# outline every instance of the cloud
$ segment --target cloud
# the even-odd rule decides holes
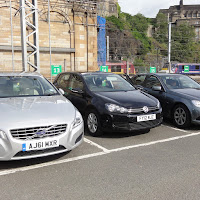
[[[121,6],[122,12],[125,12],[130,14],[135,15],[138,13],[140,13],[147,17],[156,17],[156,16],[159,11],[159,9],[167,9],[171,6],[175,5],[179,5],[180,0],[141,0],[119,0],[119,5]],[[199,0],[184,0],[184,5],[193,4],[200,4]]]

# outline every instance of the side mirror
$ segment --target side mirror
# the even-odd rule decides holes
[[[153,86],[152,89],[153,91],[157,91],[161,92],[162,91],[162,87],[160,86]]]
[[[74,93],[83,94],[85,92],[79,88],[74,88],[70,90]]]
[[[58,89],[61,94],[64,95],[66,93],[63,91],[64,90],[60,88]]]

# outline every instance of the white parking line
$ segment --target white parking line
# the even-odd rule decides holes
[[[161,126],[163,126],[174,130],[183,132],[188,133],[190,133],[190,131],[188,131],[181,129],[173,127],[166,125],[162,124]]]
[[[100,149],[104,151],[102,152],[108,153],[109,151],[109,150],[101,146],[96,143],[95,143],[92,141],[86,138],[84,138],[84,141],[87,143]]]
[[[22,172],[40,168],[56,165],[70,162],[74,161],[83,160],[89,158],[105,155],[115,152],[118,152],[135,148],[144,147],[153,145],[161,143],[164,143],[177,140],[186,138],[200,135],[200,132],[196,133],[192,133],[187,135],[179,136],[161,140],[154,141],[147,143],[140,144],[136,145],[119,148],[110,150],[103,148],[106,152],[103,151],[103,152],[96,153],[80,156],[72,158],[64,159],[65,160],[54,161],[46,163],[34,165],[32,166],[24,167],[13,169],[8,170],[0,171],[0,176],[12,174],[18,172]]]
[[[22,172],[31,170],[45,167],[61,164],[70,162],[78,160],[82,160],[88,158],[99,156],[106,154],[108,153],[102,152],[97,152],[99,153],[90,154],[76,157],[72,158],[70,158],[62,160],[49,162],[35,165],[26,167],[24,167],[13,169],[8,170],[0,171],[0,176],[11,174],[18,172]]]
[[[177,140],[186,138],[194,136],[200,135],[200,132],[196,133],[193,133],[186,135],[174,137],[161,140],[154,141],[147,143],[140,144],[136,145],[123,147],[115,149],[109,150],[110,154],[112,152],[117,152],[125,150],[127,150],[135,148],[144,147],[157,144],[162,143],[164,143]]]

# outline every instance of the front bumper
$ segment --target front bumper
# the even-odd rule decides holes
[[[162,109],[160,109],[160,110],[146,114],[144,115],[156,114],[156,119],[154,120],[141,122],[137,122],[137,117],[145,114],[134,114],[130,115],[124,114],[113,114],[115,115],[109,114],[105,114],[101,116],[101,123],[103,131],[132,131],[150,129],[158,126],[162,124],[163,118],[162,113]]]
[[[194,124],[200,125],[200,108],[193,106],[193,108],[191,112],[191,122]]]
[[[6,138],[1,138],[0,136],[0,160],[6,161],[9,160],[17,160],[35,158],[48,156],[66,152],[71,150],[75,148],[81,144],[83,140],[84,132],[84,124],[83,121],[80,125],[73,129],[69,126],[66,131],[66,132],[58,136],[52,137],[51,136],[52,141],[53,139],[57,139],[59,142],[59,146],[57,147],[47,149],[39,150],[26,151],[22,151],[22,147],[23,145],[26,141],[21,140],[13,138],[10,132],[5,131],[6,133]],[[41,139],[37,139],[35,140],[30,140],[33,141],[39,140]]]

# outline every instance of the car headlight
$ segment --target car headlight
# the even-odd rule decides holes
[[[110,112],[127,113],[128,113],[128,109],[114,104],[105,104],[106,109]]]
[[[7,138],[7,136],[5,132],[1,130],[0,131],[0,139],[2,139],[6,140]]]
[[[192,102],[195,106],[200,108],[200,101],[196,100],[192,100]]]
[[[73,128],[75,128],[81,124],[83,120],[81,115],[79,111],[77,110],[76,109],[75,118],[75,119],[73,123]]]

